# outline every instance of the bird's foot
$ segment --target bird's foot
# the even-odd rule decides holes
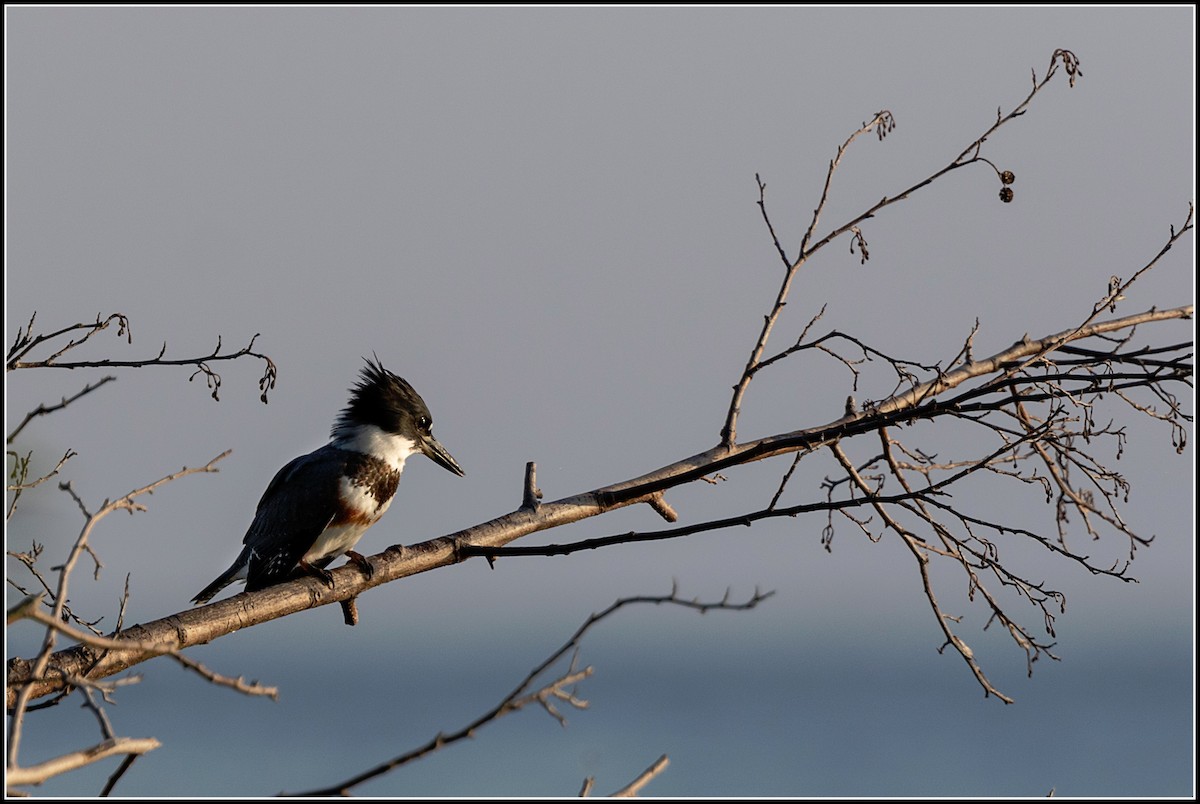
[[[361,570],[365,575],[367,580],[372,580],[374,573],[374,568],[368,559],[356,551],[351,550],[346,552],[347,559]]]
[[[300,561],[299,565],[304,571],[316,577],[332,590],[335,586],[332,574],[328,571],[304,561]]]

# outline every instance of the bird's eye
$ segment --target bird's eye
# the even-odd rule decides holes
[[[420,416],[417,420],[417,426],[422,433],[430,433],[432,423],[430,417],[426,416]]]

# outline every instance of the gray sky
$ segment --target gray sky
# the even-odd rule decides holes
[[[760,172],[777,231],[794,251],[838,144],[880,108],[899,123],[887,140],[859,139],[839,169],[821,233],[939,169],[1024,95],[1059,46],[1079,55],[1085,76],[1072,90],[1061,73],[1024,116],[990,140],[984,154],[1017,175],[1015,203],[1002,205],[986,168],[962,170],[863,225],[872,256],[865,266],[840,242],[805,269],[773,345],[782,349],[826,302],[823,323],[914,361],[948,361],[978,318],[977,355],[1066,328],[1085,317],[1113,274],[1127,277],[1155,254],[1194,198],[1194,11],[1190,9],[804,9],[6,8],[6,336],[36,313],[47,330],[117,311],[131,318],[133,346],[103,335],[95,357],[187,356],[257,340],[281,369],[269,406],[257,402],[257,365],[227,363],[219,405],[181,369],[128,371],[83,402],[27,428],[18,446],[45,460],[76,449],[65,475],[94,504],[233,447],[219,474],[182,479],[152,496],[148,513],[108,519],[93,540],[106,565],[98,582],[77,575],[71,603],[112,623],[127,571],[131,576],[130,623],[173,614],[233,559],[262,489],[282,463],[322,444],[365,355],[373,353],[422,392],[465,479],[413,460],[391,512],[359,545],[367,552],[433,537],[504,514],[519,505],[523,464],[534,459],[548,500],[629,478],[714,445],[737,377],[780,280],[779,263],[755,205]],[[1095,578],[1031,551],[1020,560],[1069,596],[1054,663],[1041,662],[1027,680],[1023,656],[990,630],[950,575],[942,599],[1012,706],[985,699],[961,660],[945,654],[911,559],[892,538],[875,545],[843,526],[826,554],[818,517],[557,559],[476,561],[380,588],[359,602],[364,622],[352,630],[328,607],[227,637],[192,654],[218,671],[280,686],[280,702],[246,699],[154,662],[111,712],[119,734],[159,737],[165,746],[137,763],[117,790],[127,795],[266,795],[331,783],[463,725],[492,706],[587,617],[622,595],[681,593],[708,599],[777,590],[760,610],[742,614],[633,609],[589,636],[581,659],[597,669],[565,731],[540,712],[517,713],[429,761],[361,789],[371,795],[574,795],[586,775],[609,793],[665,752],[673,764],[646,792],[655,795],[1183,795],[1193,792],[1194,457],[1172,452],[1167,429],[1134,421],[1120,467],[1134,485],[1126,517],[1156,542],[1134,562],[1139,585]],[[837,418],[850,383],[838,366],[807,358],[764,373],[751,388],[740,427],[745,439]],[[762,506],[787,465],[770,463],[670,496],[685,523]],[[59,557],[82,523],[68,496],[47,487],[25,497],[6,534],[12,549],[36,539]],[[1191,237],[1130,293],[1119,313],[1192,302],[1194,253]],[[70,704],[31,721],[23,760],[34,762],[98,739],[93,718]],[[5,379],[8,423],[103,374],[25,372]],[[548,535],[554,542],[660,526],[649,510],[627,510]],[[95,794],[116,763],[47,784],[44,794]],[[983,492],[962,501],[984,514],[1037,505]],[[9,633],[9,654],[29,655],[35,633],[19,626]],[[827,463],[790,488],[814,499]],[[1145,339],[1192,337],[1190,321],[1145,334]],[[891,383],[877,374],[859,398],[884,397]],[[1094,555],[1123,555],[1115,539],[1095,545]]]

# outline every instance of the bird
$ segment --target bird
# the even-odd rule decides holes
[[[234,581],[245,580],[246,591],[255,591],[304,574],[316,576],[333,589],[333,576],[324,568],[343,554],[369,578],[373,576],[373,565],[354,549],[366,530],[379,521],[390,506],[407,459],[420,452],[459,477],[465,471],[432,433],[432,418],[426,403],[407,381],[384,368],[376,355],[367,360],[354,387],[350,389],[350,401],[334,421],[329,443],[312,452],[294,459],[278,471],[260,499],[252,522],[243,539],[244,547],[232,565],[191,600],[202,605]]]

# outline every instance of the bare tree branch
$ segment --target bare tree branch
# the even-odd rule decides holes
[[[894,126],[894,119],[889,111],[878,112],[873,119],[851,134],[839,148],[829,167],[821,199],[813,213],[813,219],[802,241],[797,259],[788,266],[771,310],[765,317],[761,331],[740,380],[734,387],[734,392],[721,434],[721,444],[727,448],[732,448],[736,441],[736,427],[742,399],[757,368],[768,339],[786,304],[792,283],[809,256],[821,246],[810,250],[808,246],[827,199],[833,176],[850,144],[861,135],[874,130],[878,132],[881,140]],[[759,205],[781,256],[786,264],[788,260],[776,236],[767,214],[762,196],[766,186],[756,177],[760,191]]]
[[[38,785],[56,776],[117,755],[140,755],[160,747],[159,741],[153,738],[114,738],[102,742],[89,748],[63,755],[36,765],[24,767],[10,765],[6,770],[6,787]]]
[[[797,273],[810,257],[841,235],[850,232],[854,235],[851,252],[858,246],[863,263],[868,259],[866,244],[859,225],[886,207],[907,198],[952,171],[981,161],[993,168],[1002,184],[1001,197],[1006,202],[1012,200],[1013,172],[1000,170],[988,160],[979,155],[986,140],[1004,124],[1024,114],[1033,99],[1056,73],[1060,62],[1068,74],[1071,88],[1082,74],[1077,57],[1069,50],[1058,49],[1053,53],[1046,74],[1040,82],[1035,79],[1030,94],[1007,115],[998,114],[996,122],[957,156],[950,164],[896,195],[883,199],[813,244],[812,239],[828,199],[833,177],[849,145],[862,134],[874,131],[881,142],[895,127],[895,119],[888,109],[876,113],[870,122],[864,124],[843,143],[830,163],[822,193],[810,223],[802,239],[796,259],[790,264],[767,214],[763,197],[765,184],[756,176],[760,192],[759,205],[776,247],[788,268],[770,312],[765,316],[762,329],[734,391],[721,432],[721,445],[731,449],[736,442],[736,429],[742,401],[750,382],[758,369],[768,339],[786,303],[791,285]]]
[[[22,456],[12,451],[8,451],[8,457],[14,461],[9,475],[12,482],[8,484],[6,490],[14,493],[10,501],[6,513],[6,520],[11,518],[16,509],[17,502],[23,492],[35,488],[50,479],[56,476],[66,462],[78,454],[72,450],[68,450],[50,471],[44,475],[31,481],[28,479],[29,467],[32,456],[31,451]]]
[[[823,425],[744,442],[731,449],[719,446],[633,479],[540,505],[535,512],[524,508],[459,532],[411,546],[394,546],[370,559],[376,571],[370,580],[354,565],[334,570],[334,590],[314,579],[301,578],[129,628],[115,639],[152,644],[164,643],[180,649],[295,612],[352,598],[375,586],[463,560],[472,555],[501,555],[499,548],[520,537],[649,500],[650,496],[730,468],[789,453],[804,453],[884,427],[949,417],[967,420],[982,413],[1001,411],[1011,403],[1011,385],[1024,383],[1026,403],[1055,398],[1027,368],[1024,381],[1006,372],[1032,355],[1045,355],[1050,346],[1120,332],[1136,326],[1193,316],[1191,305],[1169,310],[1152,310],[1034,339],[1025,338],[987,358],[971,361],[885,400],[864,404],[864,409]],[[916,498],[916,491],[770,508],[661,532],[610,537],[606,544],[662,538],[746,524],[764,518],[902,502]],[[65,672],[103,678],[150,658],[138,648],[101,654],[83,645],[54,654],[51,665]],[[9,667],[9,705],[18,686],[35,698],[61,689],[60,674],[35,672],[32,663],[14,658]],[[1188,381],[1193,370],[1187,356],[1176,354],[1144,376],[1123,380],[1130,388]],[[1076,380],[1085,391],[1107,393],[1115,384],[1099,370],[1108,364],[1102,361],[1074,366],[1080,373]],[[1012,444],[1004,444],[950,478],[985,470],[992,455],[1009,453],[1029,435],[1015,434]],[[988,380],[990,374],[1005,378],[1003,384],[973,386],[944,400],[938,397],[975,379]],[[944,480],[919,492],[927,502],[947,484]]]
[[[664,754],[636,778],[627,785],[614,793],[610,797],[636,797],[643,787],[664,771],[669,764],[668,756]]]
[[[116,510],[138,511],[146,509],[137,499],[176,479],[190,474],[216,472],[215,464],[228,455],[227,451],[200,467],[183,469],[129,493],[114,501],[106,501],[95,514],[89,513],[82,501],[67,484],[61,484],[61,488],[71,494],[84,514],[86,521],[67,558],[59,569],[59,581],[53,593],[54,605],[51,614],[47,615],[38,608],[38,601],[27,599],[9,614],[10,621],[16,616],[25,616],[39,621],[46,626],[42,647],[37,656],[28,666],[36,677],[44,677],[60,631],[68,628],[63,623],[69,583],[72,572],[81,555],[89,550],[88,542],[92,531],[101,519]],[[31,687],[25,685],[8,700],[12,711],[10,720],[7,763],[9,768],[16,768],[25,711],[30,698]],[[61,685],[68,676],[88,677],[86,670],[77,673],[58,669],[53,674]],[[70,630],[72,638],[83,639],[85,644],[97,637]],[[170,652],[172,648],[168,646],[158,653]],[[104,646],[104,651],[114,647],[110,644]]]
[[[59,359],[68,352],[81,346],[113,324],[117,324],[119,336],[125,336],[127,343],[133,343],[128,317],[119,313],[103,318],[98,314],[95,322],[74,324],[46,334],[34,334],[32,329],[36,316],[35,312],[24,329],[19,329],[7,356],[6,371],[33,368],[61,368],[65,369],[167,366],[196,366],[188,381],[203,376],[214,400],[218,400],[222,377],[209,365],[215,362],[236,360],[245,357],[254,357],[266,363],[259,384],[261,402],[268,403],[267,393],[276,386],[277,368],[271,357],[253,350],[259,334],[255,334],[247,345],[240,350],[221,354],[222,342],[219,336],[212,354],[178,359],[167,359],[165,341],[156,357],[139,360],[122,361],[109,359],[65,361]],[[44,344],[55,349],[54,341],[73,333],[83,333],[59,346],[47,357],[40,359],[28,359],[31,352]]]
[[[116,377],[108,375],[96,382],[87,384],[82,390],[70,397],[62,397],[59,403],[48,406],[44,404],[40,405],[34,410],[27,413],[21,422],[7,437],[7,443],[11,444],[29,422],[37,417],[49,414],[65,408],[72,403],[110,382],[115,381]]]
[[[676,605],[696,610],[702,613],[715,609],[728,610],[750,610],[774,593],[760,594],[757,590],[749,600],[740,604],[730,603],[728,590],[723,600],[716,602],[687,601],[678,597],[675,584],[669,596],[639,596],[619,599],[603,611],[591,615],[563,645],[537,666],[497,705],[465,727],[448,735],[440,733],[424,745],[337,784],[303,793],[280,795],[317,796],[347,795],[352,788],[459,741],[471,738],[481,726],[537,702],[564,727],[567,720],[553,707],[553,699],[563,701],[579,709],[586,708],[588,703],[566,689],[592,674],[592,667],[578,669],[573,658],[568,669],[552,681],[532,690],[534,681],[571,650],[576,649],[585,633],[595,625],[626,606],[638,604]],[[665,757],[626,788],[632,795],[666,766]]]

